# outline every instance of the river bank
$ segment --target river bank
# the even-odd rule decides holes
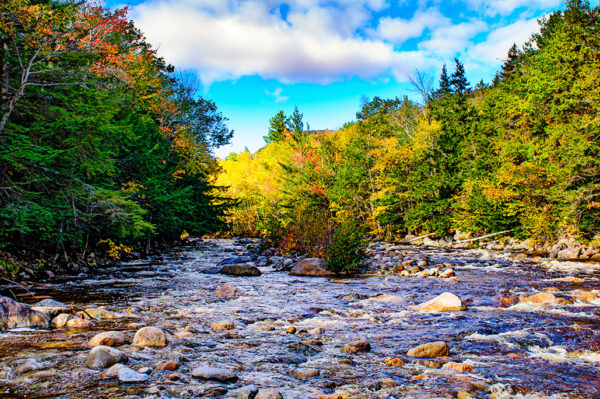
[[[513,255],[478,249],[469,250],[376,243],[371,245],[369,265],[361,278],[295,277],[280,269],[293,266],[286,258],[262,257],[250,250],[257,244],[248,240],[203,240],[161,255],[85,273],[75,278],[56,277],[31,287],[37,297],[22,295],[18,299],[33,304],[47,296],[76,310],[111,318],[94,317],[85,328],[55,328],[11,330],[0,333],[0,398],[100,398],[251,397],[249,384],[267,395],[277,391],[285,398],[516,398],[596,398],[600,393],[597,382],[600,356],[599,264],[544,259],[517,259]],[[90,367],[91,341],[99,333],[120,332],[124,339],[114,347],[128,358],[124,366],[138,374]],[[456,294],[466,309],[434,312],[415,307],[445,292]],[[159,328],[165,335],[166,346],[135,346],[134,336],[145,327]],[[412,351],[420,345],[443,341],[448,347],[433,358],[419,358]],[[244,276],[218,273],[225,263],[258,268],[259,276]],[[454,276],[424,276],[423,271],[452,269]],[[422,274],[401,275],[403,270],[419,266]],[[212,370],[201,367],[218,367],[221,379]]]

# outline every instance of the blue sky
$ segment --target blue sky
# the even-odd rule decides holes
[[[232,145],[216,150],[219,156],[249,148],[252,152],[262,147],[270,118],[280,109],[290,114],[296,104],[312,129],[335,129],[354,118],[363,97],[381,96],[387,98],[412,94],[406,78],[416,70],[426,72],[437,80],[443,63],[447,63],[451,72],[454,57],[460,58],[472,84],[482,79],[489,82],[513,43],[522,44],[539,28],[536,20],[563,6],[560,0],[290,0],[104,0],[108,8],[130,6],[130,16],[167,61],[182,70],[195,71],[202,83],[204,96],[215,101],[235,131]]]

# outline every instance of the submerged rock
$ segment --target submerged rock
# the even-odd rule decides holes
[[[299,380],[305,380],[312,377],[318,376],[320,373],[320,371],[316,369],[308,368],[303,368],[299,369],[296,369],[291,372],[292,376]]]
[[[327,268],[327,263],[323,259],[317,258],[306,258],[297,263],[291,270],[288,274],[295,276],[309,276],[322,277],[335,276],[335,274]]]
[[[411,349],[407,352],[407,356],[420,358],[433,357],[440,357],[449,355],[449,347],[445,342],[441,341],[427,343]]]
[[[128,361],[128,357],[124,353],[117,349],[107,346],[101,345],[93,348],[89,353],[85,361],[86,366],[93,369],[98,369],[107,368],[118,363],[124,363]]]
[[[355,354],[361,352],[368,352],[372,349],[370,343],[366,342],[355,342],[346,345],[340,350],[345,353]]]
[[[215,293],[215,296],[218,298],[231,299],[235,299],[245,294],[239,289],[230,285],[224,285],[218,289]]]
[[[410,307],[412,309],[422,311],[431,311],[435,312],[452,311],[458,311],[463,310],[466,308],[459,297],[449,292],[446,292],[426,302],[419,305]]]
[[[252,262],[252,258],[251,258],[247,256],[242,256],[238,257],[235,257],[227,258],[221,261],[218,265],[222,266],[229,265],[233,265],[244,264],[250,262]]]
[[[530,296],[525,296],[520,298],[520,302],[525,302],[529,303],[538,304],[552,303],[556,300],[556,296],[554,294],[547,292],[543,292]]]
[[[167,339],[163,331],[155,327],[144,327],[139,330],[136,333],[133,340],[132,345],[141,348],[148,346],[149,347],[163,347],[167,345]]]
[[[253,385],[249,385],[244,387],[243,387],[239,390],[237,395],[237,399],[255,399],[256,396],[258,392],[258,388],[257,388]]]
[[[192,372],[192,376],[196,378],[200,378],[210,380],[214,380],[223,382],[227,382],[234,381],[238,378],[236,374],[230,370],[221,368],[213,367],[196,367]]]
[[[105,319],[109,320],[116,319],[118,316],[114,313],[109,311],[102,307],[95,308],[88,308],[83,311],[77,312],[78,316],[85,319],[91,319],[89,318],[100,319]]]
[[[0,330],[16,328],[45,328],[49,326],[50,318],[48,315],[32,309],[29,305],[17,302],[7,297],[0,296]]]
[[[251,265],[239,264],[235,264],[231,265],[226,265],[222,267],[221,273],[223,274],[237,276],[260,276],[261,274],[260,270],[255,266]]]

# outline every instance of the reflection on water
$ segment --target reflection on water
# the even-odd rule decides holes
[[[230,240],[206,240],[196,248],[169,253],[150,262],[136,262],[103,272],[103,276],[83,276],[36,289],[37,293],[80,307],[93,303],[126,316],[97,323],[93,331],[11,331],[0,334],[0,398],[203,397],[236,397],[238,388],[248,384],[279,389],[286,398],[307,398],[336,393],[352,398],[455,398],[458,394],[486,398],[600,398],[600,310],[597,303],[576,301],[576,289],[598,292],[598,265],[570,266],[556,262],[517,261],[479,251],[450,251],[405,247],[406,251],[428,255],[434,263],[454,263],[458,282],[440,279],[387,276],[347,279],[293,277],[264,266],[260,277],[238,277],[201,273],[226,257],[243,254],[245,246]],[[101,378],[99,373],[85,368],[84,361],[89,349],[86,342],[100,330],[124,330],[130,343],[135,331],[142,325],[155,325],[169,334],[170,344],[165,348],[138,350],[128,345],[120,347],[130,358],[130,368],[153,367],[162,360],[175,359],[182,365],[176,372],[152,370],[149,383],[127,385]],[[424,313],[407,308],[447,291],[457,294],[468,306],[466,312]],[[191,378],[191,370],[201,364],[233,369],[240,379],[231,384],[211,383]],[[443,340],[450,346],[450,357],[435,361],[406,357],[407,350],[422,343]],[[563,305],[518,303],[506,305],[501,298],[535,294],[551,287],[557,297],[567,299]],[[215,291],[225,283],[236,287],[246,294],[232,301],[214,297]],[[370,342],[371,352],[349,354],[339,351],[343,345],[358,341]],[[28,359],[34,359],[44,367],[21,374],[14,369]],[[320,375],[301,380],[291,375],[296,368],[318,369]],[[462,374],[441,365],[449,361],[467,363],[473,369]],[[234,330],[212,331],[210,327],[214,322],[231,322]],[[386,367],[385,360],[392,357],[404,360],[403,367]],[[322,326],[324,333],[310,336],[309,331]],[[296,334],[286,333],[287,326],[296,326]],[[575,283],[564,277],[578,277]]]

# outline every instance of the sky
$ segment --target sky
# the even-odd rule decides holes
[[[523,45],[538,28],[537,20],[562,7],[560,0],[272,0],[105,0],[106,6],[113,8],[130,7],[129,15],[162,57],[178,69],[196,73],[202,84],[202,96],[215,102],[235,132],[232,144],[214,151],[219,157],[248,148],[252,153],[264,146],[270,118],[280,110],[290,115],[296,105],[312,129],[336,129],[355,118],[363,98],[407,96],[417,99],[407,79],[418,70],[438,80],[442,65],[447,64],[451,74],[455,56],[465,65],[467,77],[474,85],[481,79],[489,82],[504,60],[511,44]]]

